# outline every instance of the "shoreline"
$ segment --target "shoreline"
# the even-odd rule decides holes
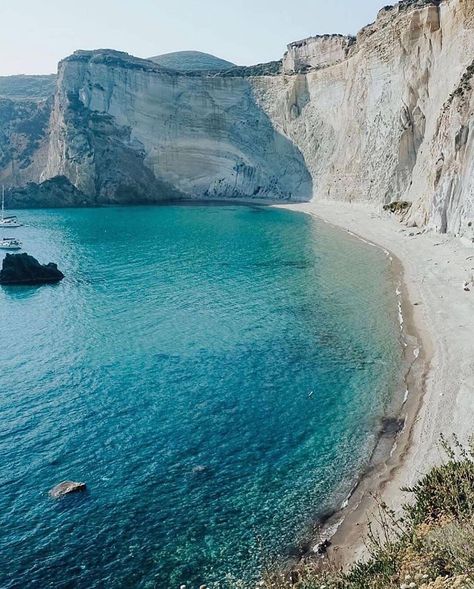
[[[425,382],[431,358],[431,343],[428,332],[415,323],[412,310],[412,303],[409,298],[402,261],[392,251],[350,230],[341,227],[318,216],[317,219],[339,230],[342,229],[355,238],[382,251],[389,260],[399,312],[399,322],[403,349],[402,356],[403,363],[400,381],[391,393],[392,397],[382,418],[382,426],[377,434],[377,439],[366,467],[361,471],[346,500],[326,523],[322,531],[322,539],[329,538],[332,544],[328,552],[333,562],[338,566],[344,567],[364,556],[365,547],[364,539],[368,531],[369,514],[375,514],[378,509],[377,500],[382,500],[384,488],[391,480],[394,469],[401,468],[411,441],[411,433],[421,407],[425,390]],[[388,422],[388,431],[383,425]]]
[[[398,511],[409,498],[400,488],[413,485],[420,476],[441,459],[437,443],[441,434],[448,436],[455,432],[464,443],[470,434],[469,413],[451,415],[451,419],[439,419],[439,413],[446,406],[444,388],[449,388],[454,407],[458,407],[460,399],[474,409],[474,361],[456,372],[455,366],[446,367],[446,355],[457,357],[452,352],[453,327],[448,320],[439,332],[435,323],[441,307],[446,308],[445,298],[455,304],[459,298],[471,312],[470,318],[463,313],[464,305],[456,316],[455,324],[462,318],[474,328],[474,292],[465,292],[461,286],[470,267],[474,272],[474,260],[461,254],[474,253],[474,248],[457,238],[407,228],[394,217],[371,206],[325,201],[276,206],[283,209],[306,213],[384,251],[390,259],[392,270],[400,285],[397,289],[401,315],[402,338],[405,342],[403,376],[407,393],[397,409],[397,388],[385,418],[403,420],[403,427],[387,433],[382,426],[367,467],[362,471],[347,500],[323,524],[322,539],[331,538],[330,558],[339,566],[346,567],[366,555],[365,539],[368,529],[367,525],[377,512],[377,498]],[[455,297],[448,297],[444,290],[432,292],[431,283],[452,282],[442,269],[447,264],[459,275]],[[462,376],[470,376],[473,388],[465,391],[459,386]],[[428,283],[424,273],[426,261],[436,270]],[[468,347],[474,355],[474,340]],[[445,332],[451,332],[451,337],[444,338]],[[465,339],[470,336],[467,326]],[[425,259],[425,252],[433,257]],[[461,252],[457,260],[451,259]],[[420,240],[425,242],[420,249]],[[469,400],[469,390],[473,395]]]

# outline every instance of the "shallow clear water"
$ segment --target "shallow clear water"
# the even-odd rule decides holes
[[[0,288],[1,346],[0,385],[0,587],[82,588],[169,587],[221,581],[227,576],[251,578],[271,555],[284,555],[308,536],[313,520],[342,501],[373,448],[376,430],[395,383],[401,354],[394,287],[387,258],[380,251],[301,214],[272,209],[226,206],[170,206],[21,212],[27,227],[16,230],[27,251],[44,262],[57,261],[67,278],[57,286]],[[47,491],[63,479],[87,481],[88,492],[53,502]]]

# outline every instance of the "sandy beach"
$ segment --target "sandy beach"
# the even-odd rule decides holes
[[[432,466],[443,459],[438,443],[441,433],[448,437],[454,433],[465,443],[474,431],[474,245],[465,240],[406,227],[393,216],[374,206],[333,202],[312,202],[282,206],[284,208],[310,214],[326,222],[350,232],[390,252],[395,263],[401,263],[404,330],[408,339],[416,339],[420,352],[407,376],[408,399],[402,409],[401,417],[405,419],[405,427],[397,437],[388,457],[388,451],[361,481],[347,507],[336,516],[343,520],[334,538],[333,557],[341,564],[347,564],[363,556],[365,551],[364,540],[368,521],[376,510],[375,494],[397,510],[409,497],[399,489],[411,485]],[[470,291],[464,291],[464,281],[470,282]]]

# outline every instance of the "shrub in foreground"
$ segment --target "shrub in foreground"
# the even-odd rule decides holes
[[[369,557],[367,561],[356,563],[347,571],[335,570],[328,561],[324,563],[324,570],[319,562],[303,562],[290,572],[277,571],[268,574],[261,584],[262,589],[474,589],[474,444],[467,450],[453,436],[454,442],[451,447],[443,437],[440,444],[447,455],[447,460],[422,477],[416,485],[404,490],[411,494],[412,501],[403,507],[402,515],[398,516],[382,502],[379,506],[379,515],[374,525],[370,525],[367,543]]]

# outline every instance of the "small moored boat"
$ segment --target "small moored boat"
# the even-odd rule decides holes
[[[18,250],[22,248],[22,242],[15,238],[5,237],[0,240],[0,249],[11,250]]]
[[[2,199],[1,210],[0,223],[0,227],[7,228],[14,228],[21,227],[23,224],[19,223],[16,216],[5,216],[5,189],[2,185]]]

